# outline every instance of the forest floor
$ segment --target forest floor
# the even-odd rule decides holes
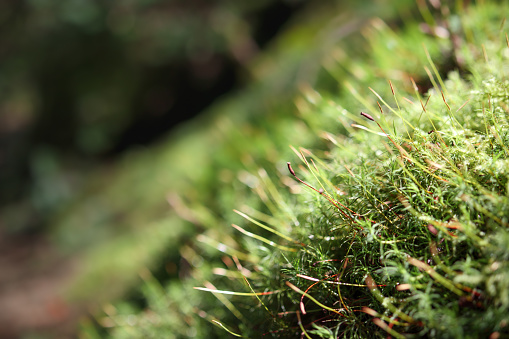
[[[62,295],[77,270],[77,263],[75,258],[64,256],[54,249],[50,241],[41,235],[20,236],[12,237],[0,233],[0,337],[5,339],[18,338],[23,335],[39,333],[47,333],[50,337],[71,338],[75,334],[77,321],[86,311],[85,307],[67,303]]]

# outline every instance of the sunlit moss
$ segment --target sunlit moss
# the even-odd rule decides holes
[[[322,61],[321,82],[299,84],[301,93],[292,103],[270,103],[272,108],[297,112],[297,118],[290,113],[280,120],[264,117],[262,127],[244,125],[226,136],[232,142],[227,151],[242,164],[228,164],[228,155],[218,164],[227,167],[210,191],[216,202],[207,205],[193,202],[193,194],[200,194],[200,189],[183,195],[187,200],[192,221],[207,227],[196,239],[201,245],[189,243],[180,250],[183,262],[197,267],[186,269],[183,285],[171,283],[164,293],[148,278],[144,294],[150,305],[134,316],[137,323],[112,323],[112,337],[173,335],[177,337],[225,337],[228,331],[248,337],[294,337],[348,338],[399,337],[474,338],[508,334],[509,266],[505,264],[509,255],[508,166],[509,158],[507,61],[508,57],[503,16],[508,7],[489,3],[467,8],[441,8],[430,19],[421,7],[427,27],[418,19],[407,20],[400,31],[374,19],[363,27],[364,38],[370,47],[354,55],[336,46]],[[245,134],[255,137],[266,131],[280,133],[261,150],[241,137]],[[284,140],[292,144],[289,150],[278,149]],[[192,289],[192,285],[222,292],[208,292]],[[226,211],[238,208],[239,216]],[[327,86],[333,77],[335,89]]]

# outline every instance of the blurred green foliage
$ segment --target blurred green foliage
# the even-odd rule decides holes
[[[182,138],[200,128],[190,126],[153,149],[137,145],[150,142],[158,135],[175,122],[200,109],[234,86],[242,86],[249,78],[248,65],[294,10],[303,5],[304,1],[80,1],[1,1],[0,9],[0,237],[8,243],[13,239],[34,239],[24,235],[38,234],[43,241],[49,237],[62,254],[81,263],[82,273],[70,295],[84,303],[95,304],[93,296],[100,302],[122,294],[134,284],[141,267],[158,267],[165,260],[178,261],[178,252],[164,253],[167,246],[174,248],[191,236],[196,228],[175,219],[165,219],[170,213],[165,197],[170,189],[185,190],[189,178],[202,177],[205,167],[197,164],[189,154],[206,158],[216,136]],[[282,11],[286,17],[266,22],[262,18]],[[20,266],[13,258],[12,266]],[[28,266],[19,270],[32,271]]]
[[[246,66],[286,18],[282,18],[269,32],[264,28],[263,15],[280,8],[287,15],[302,5],[302,1],[144,1],[27,0],[23,1],[5,1],[0,4],[0,147],[0,202],[7,217],[2,227],[8,231],[38,230],[52,213],[62,208],[81,186],[87,172],[131,145],[151,141],[176,122],[190,117],[220,94],[243,82]]]

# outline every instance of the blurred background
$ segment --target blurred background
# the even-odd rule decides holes
[[[108,238],[111,232],[104,228],[78,232],[70,226],[63,230],[56,228],[60,217],[74,206],[93,188],[94,177],[100,177],[126,153],[146,149],[175,129],[177,125],[195,116],[222,95],[241,89],[250,79],[249,64],[294,14],[304,7],[304,0],[186,0],[116,0],[112,1],[88,0],[8,0],[0,3],[0,338],[16,338],[47,329],[60,335],[73,333],[75,321],[87,308],[68,306],[59,293],[80,268],[76,261],[78,254]],[[102,211],[94,209],[84,214],[94,219]],[[81,228],[92,228],[88,220],[82,220]],[[97,293],[85,294],[90,299]],[[127,232],[123,228],[115,233]]]
[[[42,231],[47,215],[54,212],[73,195],[86,173],[96,166],[109,162],[133,147],[148,146],[181,122],[195,116],[219,96],[242,87],[249,77],[246,66],[303,4],[300,0],[214,1],[164,1],[150,0],[104,1],[72,0],[63,2],[54,0],[28,0],[24,1],[1,1],[0,6],[0,117],[0,202],[2,209],[2,229],[4,236]]]

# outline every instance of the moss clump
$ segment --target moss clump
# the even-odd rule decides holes
[[[179,271],[183,284],[173,282],[165,289],[146,276],[144,292],[147,302],[142,313],[121,304],[99,321],[111,328],[114,338],[174,336],[179,337],[293,337],[352,338],[399,337],[471,338],[508,335],[507,259],[509,210],[507,198],[508,114],[507,73],[508,50],[502,16],[508,6],[488,2],[469,8],[438,7],[436,18],[428,14],[428,8],[419,7],[427,21],[409,19],[398,32],[377,19],[363,25],[364,42],[359,43],[359,36],[332,47],[324,55],[316,83],[300,83],[302,95],[295,100],[299,122],[289,113],[288,103],[271,103],[271,109],[285,111],[284,119],[261,118],[264,127],[249,126],[230,133],[231,143],[226,152],[217,154],[215,166],[227,169],[213,171],[218,184],[210,189],[213,204],[189,203],[184,213],[191,221],[207,227],[196,239],[206,247],[189,242],[180,249],[183,264]],[[277,147],[287,141],[314,146],[312,151],[292,148],[301,163]],[[263,145],[263,150],[246,141],[245,133]],[[227,214],[225,205],[238,208],[240,212]],[[269,140],[259,137],[269,130],[275,134]],[[246,187],[257,193],[245,199]],[[229,164],[231,157],[241,158],[238,164]],[[229,229],[219,226],[233,222],[235,227]],[[289,159],[294,164],[289,173],[286,163]],[[217,326],[203,327],[204,319]],[[261,163],[268,171],[255,170]],[[313,145],[310,136],[320,140]],[[195,195],[206,194],[196,189]]]
[[[259,214],[259,218],[269,222],[263,230],[254,234],[235,226],[248,237],[244,246],[259,259],[241,264],[251,269],[250,290],[269,294],[258,299],[260,305],[250,308],[251,312],[266,312],[269,320],[264,323],[249,322],[238,328],[246,335],[270,334],[277,337],[363,338],[392,336],[397,338],[408,337],[473,338],[509,335],[509,267],[506,263],[509,253],[509,199],[508,195],[509,155],[509,86],[507,61],[509,56],[502,14],[507,12],[505,6],[487,3],[451,14],[433,23],[432,30],[442,29],[451,40],[439,40],[421,46],[419,35],[414,42],[414,50],[407,48],[406,58],[425,59],[423,67],[431,88],[423,95],[409,72],[423,85],[426,81],[415,68],[394,70],[387,65],[397,63],[398,54],[387,57],[392,51],[404,48],[396,40],[417,35],[416,24],[398,37],[376,20],[369,37],[379,55],[385,55],[385,62],[381,68],[359,68],[362,72],[353,72],[340,96],[306,90],[305,100],[297,101],[303,119],[335,111],[342,127],[322,135],[330,142],[314,153],[302,148],[297,154],[303,164],[288,171],[298,180],[290,184],[280,168],[281,181],[300,193],[293,198],[284,198],[291,207],[279,201],[270,184],[267,189],[268,202],[284,208],[277,213],[278,221]],[[429,51],[441,51],[455,60],[457,70],[449,71],[437,67]],[[346,76],[341,64],[328,63],[331,74]],[[466,28],[462,31],[451,29],[457,22]],[[368,88],[369,95],[360,93]]]

